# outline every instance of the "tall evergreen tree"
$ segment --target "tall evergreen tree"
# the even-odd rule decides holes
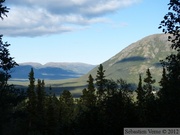
[[[58,112],[59,114],[58,110],[59,112],[58,107],[58,100],[55,95],[55,93],[53,96],[51,95],[48,96],[47,103],[47,112],[46,116],[47,114],[47,120],[46,118],[47,124],[46,122],[47,126],[46,124],[47,128],[46,126],[47,135],[57,135],[58,133]]]
[[[11,45],[6,42],[4,44],[2,40],[2,35],[0,35],[0,66],[1,72],[4,72],[5,77],[4,79],[6,80],[4,80],[7,85],[8,78],[9,79],[11,77],[10,73],[12,68],[14,68],[15,66],[19,66],[18,65],[14,60],[14,58],[10,56],[10,53],[8,47]]]
[[[155,90],[153,86],[154,82],[155,84],[155,79],[153,79],[151,73],[149,69],[147,69],[146,74],[146,78],[144,78],[144,83],[145,83],[143,87],[145,91],[146,95],[145,93],[146,99],[149,98],[153,98],[154,97],[153,92]]]
[[[160,25],[159,28],[163,28],[163,32],[166,33],[170,34],[168,37],[168,39],[171,43],[171,48],[173,48],[176,52],[166,57],[166,61],[165,59],[162,63],[166,68],[167,70],[167,74],[168,82],[166,86],[165,84],[161,90],[161,97],[164,97],[160,99],[163,103],[161,103],[166,105],[162,111],[163,112],[165,112],[164,117],[164,124],[167,126],[178,126],[180,123],[179,118],[180,120],[180,109],[178,106],[180,103],[180,56],[180,15],[179,17],[180,11],[180,4],[179,0],[170,0],[169,4],[169,10],[167,14],[165,15],[163,20],[162,20]]]
[[[33,68],[31,68],[31,70],[29,74],[29,82],[30,84],[28,85],[27,94],[28,101],[27,102],[28,119],[28,131],[26,132],[35,132],[36,123],[37,115],[36,109],[37,107],[37,96],[35,90],[35,81]]]
[[[164,95],[168,95],[168,87],[167,89],[168,83],[168,79],[165,67],[163,67],[162,77],[159,83],[161,87],[159,91],[158,90],[158,95],[161,100],[167,100],[163,98],[165,98]]]
[[[22,117],[17,118],[18,114],[19,116],[19,110],[16,108],[18,108],[20,103],[24,100],[25,97],[21,90],[18,89],[13,86],[8,84],[8,80],[10,79],[11,75],[11,69],[18,65],[14,60],[14,58],[10,56],[10,53],[8,47],[11,45],[6,42],[4,43],[2,40],[3,35],[0,35],[0,134],[16,134],[17,120],[20,120],[21,118]],[[0,17],[2,20],[4,16],[8,16],[6,15],[9,11],[9,9],[5,6],[3,5],[5,1],[6,0],[0,0]]]
[[[105,109],[103,122],[105,127],[104,128],[105,134],[110,135],[108,134],[118,135],[123,133],[123,128],[125,127],[129,127],[133,126],[137,119],[136,118],[133,104],[131,96],[131,88],[129,84],[124,80],[122,79],[118,79],[116,83],[116,85],[119,86],[115,88],[117,89],[115,93],[114,93],[105,100]],[[113,85],[114,87],[114,84]]]
[[[60,96],[59,101],[59,112],[60,132],[63,134],[68,134],[66,135],[72,134],[73,130],[72,132],[72,124],[74,123],[72,123],[74,119],[74,102],[72,94],[67,90],[64,90]]]
[[[105,83],[106,85],[105,73],[105,69],[104,71],[103,66],[101,63],[100,66],[98,68],[96,77],[96,81],[97,93],[98,99],[99,101],[103,101],[104,97],[105,99],[106,94]]]
[[[45,112],[46,114],[45,109],[46,109],[45,106],[46,96],[45,89],[44,84],[45,86],[44,80],[41,81],[39,78],[37,81],[36,94],[37,92],[37,108],[36,110],[37,112],[36,111],[37,115],[38,120],[37,118],[37,124],[36,122],[39,132],[43,135],[45,134],[45,128],[46,130],[45,125],[46,127],[45,122],[46,124],[45,119]]]
[[[153,92],[154,91],[156,91],[153,85],[155,82],[155,78],[154,80],[149,69],[147,69],[146,74],[146,78],[144,78],[144,81],[145,85],[144,83],[143,88],[145,92],[145,97],[144,112],[145,119],[144,122],[146,123],[143,123],[147,125],[145,126],[156,126],[154,125],[158,123],[159,122],[155,123],[155,122],[157,118],[157,104],[155,96]]]
[[[88,107],[93,106],[95,106],[96,102],[95,87],[93,82],[94,80],[92,76],[90,74],[89,76],[89,80],[86,82],[88,82],[88,86],[86,90],[86,87],[83,91],[83,95],[82,93],[81,99],[84,105]]]
[[[140,73],[139,75],[139,81],[138,86],[136,91],[137,95],[137,110],[138,114],[137,112],[138,118],[138,126],[144,126],[144,125],[146,122],[146,107],[145,103],[146,99],[145,94],[146,94],[143,88],[142,82],[142,78]]]
[[[146,77],[144,79],[144,85],[142,85],[142,78],[140,74],[139,77],[139,81],[138,86],[136,91],[137,93],[137,113],[139,121],[138,122],[138,126],[152,126],[154,123],[156,117],[154,118],[153,118],[156,114],[157,108],[156,108],[157,106],[154,94],[153,92],[154,90],[153,83],[154,85],[155,81],[153,78],[149,69],[147,69],[146,73]]]
[[[142,82],[142,78],[140,74],[139,76],[139,81],[138,86],[136,91],[137,93],[137,103],[139,107],[142,107],[145,101],[145,91],[143,89]]]

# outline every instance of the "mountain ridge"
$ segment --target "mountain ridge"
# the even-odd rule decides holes
[[[167,57],[166,56],[172,53],[173,53],[173,51],[170,46],[171,43],[168,40],[168,38],[169,34],[154,34],[145,37],[131,44],[116,54],[106,61],[102,63],[103,67],[106,72],[105,73],[106,78],[116,80],[121,78],[128,81],[128,82],[137,84],[138,82],[138,77],[140,73],[144,78],[146,70],[149,68],[151,72],[153,77],[157,80],[156,83],[160,82],[160,78],[162,73],[162,67],[159,60],[163,60]],[[88,80],[88,75],[91,74],[95,79],[98,67],[99,66],[97,66],[87,74],[81,77],[80,76],[80,80],[84,80],[86,77]]]
[[[83,74],[86,73],[94,67],[97,65],[94,65],[80,62],[48,62],[44,64],[43,64],[36,62],[25,62],[21,63],[17,63],[21,66],[24,65],[29,65],[35,68],[40,68],[53,67],[60,68],[73,71],[79,73]]]
[[[28,79],[28,75],[32,67],[33,69],[34,67],[35,78],[51,80],[66,79],[73,78],[77,78],[85,74],[91,70],[91,69],[95,67],[96,66],[88,64],[82,63],[67,63],[55,62],[47,63],[43,65],[41,63],[33,62],[26,62],[24,63],[19,63],[19,66],[15,67],[12,71],[12,76],[11,80],[26,80]]]

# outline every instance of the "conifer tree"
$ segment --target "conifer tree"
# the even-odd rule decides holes
[[[50,94],[47,100],[47,125],[46,132],[47,130],[47,135],[57,135],[58,133],[58,105],[57,101],[58,101],[55,95],[54,93],[53,96],[51,95]]]
[[[171,43],[171,48],[175,50],[175,53],[168,56],[166,58],[162,63],[165,67],[167,71],[167,75],[168,81],[167,85],[164,85],[162,89],[160,90],[162,99],[161,97],[160,99],[163,103],[161,104],[165,104],[164,108],[162,111],[164,115],[164,124],[167,126],[178,126],[180,123],[179,118],[180,120],[180,109],[178,106],[180,103],[180,56],[180,15],[179,17],[180,11],[180,4],[179,0],[170,0],[169,4],[168,12],[164,17],[164,18],[161,22],[159,28],[163,28],[163,32],[169,34],[168,37],[168,39]]]
[[[143,111],[145,112],[143,113],[145,120],[144,118],[143,124],[147,126],[155,126],[156,123],[155,122],[157,118],[157,104],[155,96],[153,92],[154,90],[155,92],[155,89],[153,85],[155,82],[155,78],[154,80],[149,69],[147,69],[146,74],[146,78],[144,78],[144,83],[145,83],[143,87],[143,88],[145,92],[145,103],[143,107],[144,109]]]
[[[36,90],[37,96],[37,107],[36,112],[37,110],[36,114],[37,112],[37,125],[38,129],[41,134],[45,134],[45,112],[46,114],[45,109],[45,104],[46,98],[45,100],[46,96],[45,98],[46,95],[45,90],[44,84],[45,86],[44,80],[41,81],[39,78],[37,81],[37,86]]]
[[[30,84],[28,85],[27,94],[28,101],[27,102],[28,119],[28,132],[35,132],[36,123],[37,115],[36,111],[37,105],[37,96],[35,90],[35,81],[33,68],[31,68],[31,70],[29,74],[29,82]]]
[[[8,80],[10,79],[11,75],[11,69],[18,65],[14,60],[14,58],[10,56],[10,53],[8,47],[11,45],[6,42],[4,43],[2,40],[3,35],[0,35],[0,134],[14,134],[16,129],[13,127],[16,127],[17,121],[21,118],[17,118],[18,112],[19,110],[17,109],[19,105],[25,98],[24,94],[18,89],[13,86],[8,84]],[[5,15],[7,18],[7,13],[9,12],[9,8],[3,5],[5,1],[6,0],[0,0],[0,17],[2,20]]]
[[[105,107],[103,115],[104,118],[103,121],[105,127],[104,128],[104,133],[106,134],[110,134],[117,135],[122,134],[123,128],[126,127],[131,127],[136,120],[135,118],[135,114],[133,108],[134,108],[131,97],[131,88],[129,84],[124,80],[122,79],[118,79],[116,84],[115,86],[113,82],[112,88],[117,85],[116,90],[117,88],[116,92],[107,98],[105,100]]]
[[[11,76],[10,73],[12,68],[14,68],[15,66],[19,66],[18,65],[14,60],[14,58],[10,56],[10,53],[8,47],[11,45],[6,42],[4,44],[2,40],[2,35],[0,35],[0,66],[1,72],[4,72],[4,80],[6,85],[8,80]]]
[[[167,95],[168,95],[167,91],[168,93],[168,79],[165,67],[163,67],[162,77],[159,83],[161,87],[159,91],[158,90],[158,95],[161,100],[166,100],[163,98],[166,98],[162,96]]]
[[[149,99],[154,98],[153,91],[154,90],[153,85],[155,83],[155,79],[153,79],[151,73],[149,69],[147,69],[146,74],[146,78],[144,78],[144,83],[145,83],[143,87],[143,89],[144,89],[146,94],[145,95],[146,100]]]
[[[60,127],[61,127],[60,129],[61,133],[66,134],[70,134],[72,131],[72,124],[74,117],[74,102],[72,94],[67,90],[64,90],[60,96],[59,101],[59,117]]]
[[[139,75],[139,81],[138,86],[136,91],[137,93],[137,103],[139,107],[142,107],[145,101],[145,93],[143,89],[142,82],[142,78],[140,74]]]
[[[87,80],[88,84],[88,86],[87,90],[86,87],[83,91],[83,95],[82,93],[81,99],[84,105],[88,107],[93,106],[95,106],[96,102],[95,88],[94,85],[93,81],[95,80],[93,78],[90,73],[89,78],[88,82]]]
[[[99,101],[103,101],[104,98],[105,100],[106,93],[106,89],[105,88],[106,84],[105,73],[105,69],[104,71],[103,67],[101,63],[100,66],[98,68],[96,78],[96,82],[97,92],[97,96]]]
[[[5,6],[2,4],[6,1],[4,0],[0,0],[0,18],[3,19],[3,16],[7,16],[6,13],[10,12],[8,10],[10,9]]]

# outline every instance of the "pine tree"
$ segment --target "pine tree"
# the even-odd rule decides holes
[[[67,90],[64,90],[60,96],[59,101],[59,120],[60,124],[59,124],[61,128],[60,127],[60,132],[64,134],[72,134],[72,126],[73,122],[72,124],[74,117],[74,102],[72,94]]]
[[[41,81],[40,79],[39,79],[38,78],[36,91],[37,95],[37,110],[36,108],[37,112],[36,111],[37,115],[37,119],[38,117],[37,121],[37,125],[38,129],[41,134],[45,134],[45,122],[46,124],[45,119],[45,112],[46,114],[45,110],[45,106],[46,96],[44,84],[45,85],[44,80]]]
[[[160,91],[161,91],[161,96],[160,100],[164,103],[161,103],[166,105],[162,111],[162,112],[164,115],[164,124],[167,126],[178,126],[180,123],[179,118],[180,120],[180,110],[178,106],[180,103],[180,56],[180,15],[179,17],[180,9],[180,4],[179,0],[170,0],[168,12],[164,17],[164,19],[162,20],[160,25],[159,28],[163,28],[163,32],[169,34],[168,39],[171,43],[171,48],[175,50],[175,53],[168,56],[166,58],[162,63],[165,67],[167,71],[167,73],[168,83],[165,85],[163,87]]]
[[[26,132],[35,132],[36,123],[37,115],[36,111],[37,105],[37,98],[35,90],[35,81],[33,68],[31,68],[31,70],[29,74],[29,80],[30,84],[28,85],[27,94],[28,101],[27,102],[28,119],[28,131]]]
[[[19,66],[18,65],[14,60],[14,58],[10,56],[9,49],[7,48],[11,45],[6,42],[4,44],[2,40],[2,35],[0,35],[0,69],[2,69],[1,72],[3,71],[5,76],[5,83],[7,84],[8,79],[11,77],[10,73],[12,68],[14,68],[15,66]]]
[[[57,135],[58,133],[58,111],[59,113],[58,106],[58,102],[59,104],[57,97],[56,99],[55,93],[53,96],[51,95],[48,96],[47,103],[47,115],[46,113],[47,117],[47,125],[46,132],[47,130],[47,135]]]
[[[166,100],[164,96],[164,95],[168,95],[168,88],[167,90],[168,83],[168,79],[165,67],[163,67],[162,77],[159,83],[161,87],[159,91],[158,90],[158,95],[161,100]]]
[[[90,75],[89,76],[89,80],[87,81],[88,83],[88,88],[83,89],[83,92],[81,93],[83,93],[81,97],[81,99],[84,105],[88,107],[91,107],[96,105],[96,100],[95,89],[93,81],[94,81],[93,77]]]
[[[101,63],[100,66],[98,68],[96,77],[96,81],[97,93],[98,99],[99,101],[103,101],[104,98],[105,100],[106,94],[106,89],[105,88],[106,84],[105,73],[105,69],[104,71],[103,67]]]
[[[152,78],[151,74],[149,69],[147,69],[146,74],[146,78],[144,78],[144,83],[145,83],[143,87],[145,91],[146,94],[145,95],[146,100],[150,98],[154,98],[153,90],[154,90],[153,86],[151,86],[155,83],[155,79]]]
[[[144,83],[145,83],[143,87],[143,88],[145,92],[145,97],[144,112],[144,118],[145,116],[144,124],[147,126],[155,126],[156,123],[158,123],[157,120],[158,119],[157,114],[158,107],[157,106],[157,102],[154,94],[153,91],[155,91],[155,87],[154,89],[153,85],[155,82],[155,78],[154,80],[149,69],[147,69],[146,74],[146,78],[144,79]]]
[[[139,81],[138,86],[136,91],[137,93],[137,103],[139,107],[142,107],[145,101],[145,91],[143,89],[142,82],[142,78],[140,74],[139,76]]]

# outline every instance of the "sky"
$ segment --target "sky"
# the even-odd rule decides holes
[[[10,10],[6,17],[2,20],[0,20],[0,34],[3,34],[3,41],[11,44],[9,50],[11,55],[17,63],[30,62],[38,62],[42,64],[49,62],[79,62],[97,65],[102,63],[109,59],[118,53],[123,49],[132,43],[137,41],[149,35],[160,33],[162,33],[162,29],[158,29],[160,23],[163,19],[164,15],[168,12],[168,6],[169,0],[45,0],[6,0],[5,4]]]

